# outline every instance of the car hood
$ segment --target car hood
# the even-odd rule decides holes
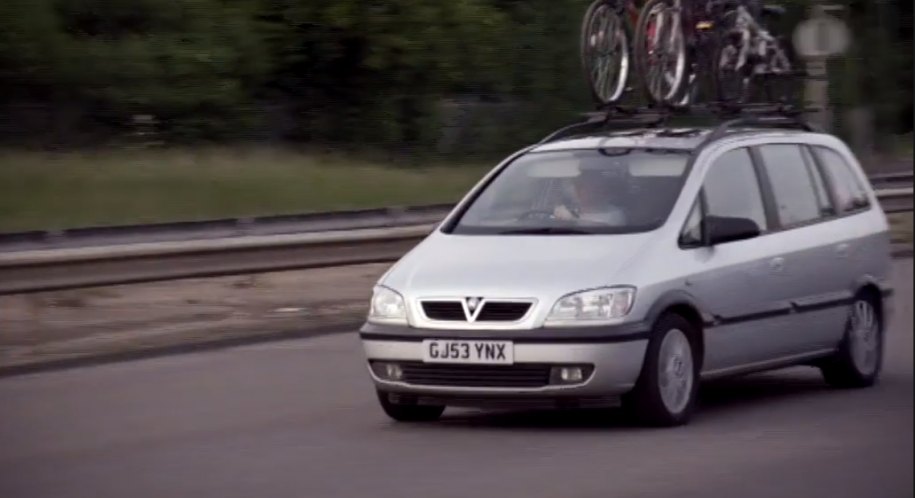
[[[492,298],[553,297],[577,290],[628,283],[618,281],[620,271],[650,243],[651,234],[605,235],[497,236],[435,234],[426,239],[404,257],[385,275],[380,283],[410,297],[451,296],[482,296]]]

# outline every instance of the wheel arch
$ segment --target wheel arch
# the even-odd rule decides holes
[[[867,297],[871,299],[882,322],[885,316],[884,298],[893,291],[887,286],[880,283],[877,279],[870,276],[864,276],[857,280],[853,289],[853,299],[860,297]]]
[[[884,318],[884,303],[882,297],[882,293],[879,287],[873,283],[867,283],[859,288],[854,297],[866,297],[874,306],[879,320],[878,324],[883,328]]]
[[[701,370],[705,357],[705,344],[704,331],[711,322],[702,311],[701,307],[694,297],[684,291],[671,291],[662,295],[649,310],[648,317],[651,324],[657,323],[663,316],[672,314],[682,317],[692,325],[694,334],[690,334],[690,339],[697,352],[698,366]]]

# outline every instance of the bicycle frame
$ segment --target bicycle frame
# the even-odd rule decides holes
[[[628,15],[628,19],[632,26],[635,26],[638,21],[639,16],[641,8],[636,5],[638,1],[634,0],[626,0],[625,4],[623,9],[625,14]]]
[[[704,41],[702,34],[714,27],[714,24],[709,20],[703,19],[700,8],[696,5],[696,0],[673,0],[671,10],[674,14],[672,18],[675,24],[671,32],[672,34],[682,27],[683,35],[687,50],[694,50],[698,44]],[[654,39],[653,42],[657,42],[660,40]]]
[[[785,65],[790,71],[790,64],[780,48],[776,39],[763,27],[757,21],[743,5],[739,5],[736,9],[737,14],[734,30],[741,38],[740,50],[736,66],[737,70],[743,69],[752,55],[762,60],[767,60],[767,56],[773,49],[779,63]],[[754,71],[758,73],[767,71],[780,72],[778,67],[762,68],[763,64],[758,64]]]

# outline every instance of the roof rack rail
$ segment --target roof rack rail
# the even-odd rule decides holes
[[[781,115],[783,116],[749,116],[732,119],[725,122],[716,127],[703,141],[703,145],[710,143],[723,137],[730,131],[737,127],[768,127],[794,129],[798,129],[810,132],[818,132],[822,130],[796,116]]]
[[[802,129],[806,131],[820,131],[815,127],[802,119],[803,114],[816,111],[816,108],[804,108],[783,104],[763,103],[738,105],[721,102],[711,102],[683,108],[667,107],[631,107],[615,106],[602,111],[587,113],[585,121],[566,126],[555,131],[543,139],[537,144],[543,144],[577,135],[612,129],[623,129],[635,127],[654,128],[665,125],[669,119],[676,116],[707,117],[718,119],[729,119],[716,127],[702,144],[719,139],[732,129],[739,126],[766,126],[770,127]]]
[[[560,128],[541,140],[538,144],[543,144],[583,133],[611,128],[624,129],[638,126],[642,127],[653,128],[665,122],[669,114],[662,109],[615,106],[603,111],[585,113],[586,119],[582,122],[576,123]]]

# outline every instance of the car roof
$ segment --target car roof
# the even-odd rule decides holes
[[[621,148],[652,148],[691,151],[707,144],[716,128],[710,127],[691,127],[669,128],[644,128],[595,133],[570,136],[536,145],[528,152],[539,152],[581,149]],[[728,129],[726,133],[715,137],[710,141],[714,142],[737,135],[763,135],[773,137],[795,136],[810,133],[802,130],[742,127]]]

